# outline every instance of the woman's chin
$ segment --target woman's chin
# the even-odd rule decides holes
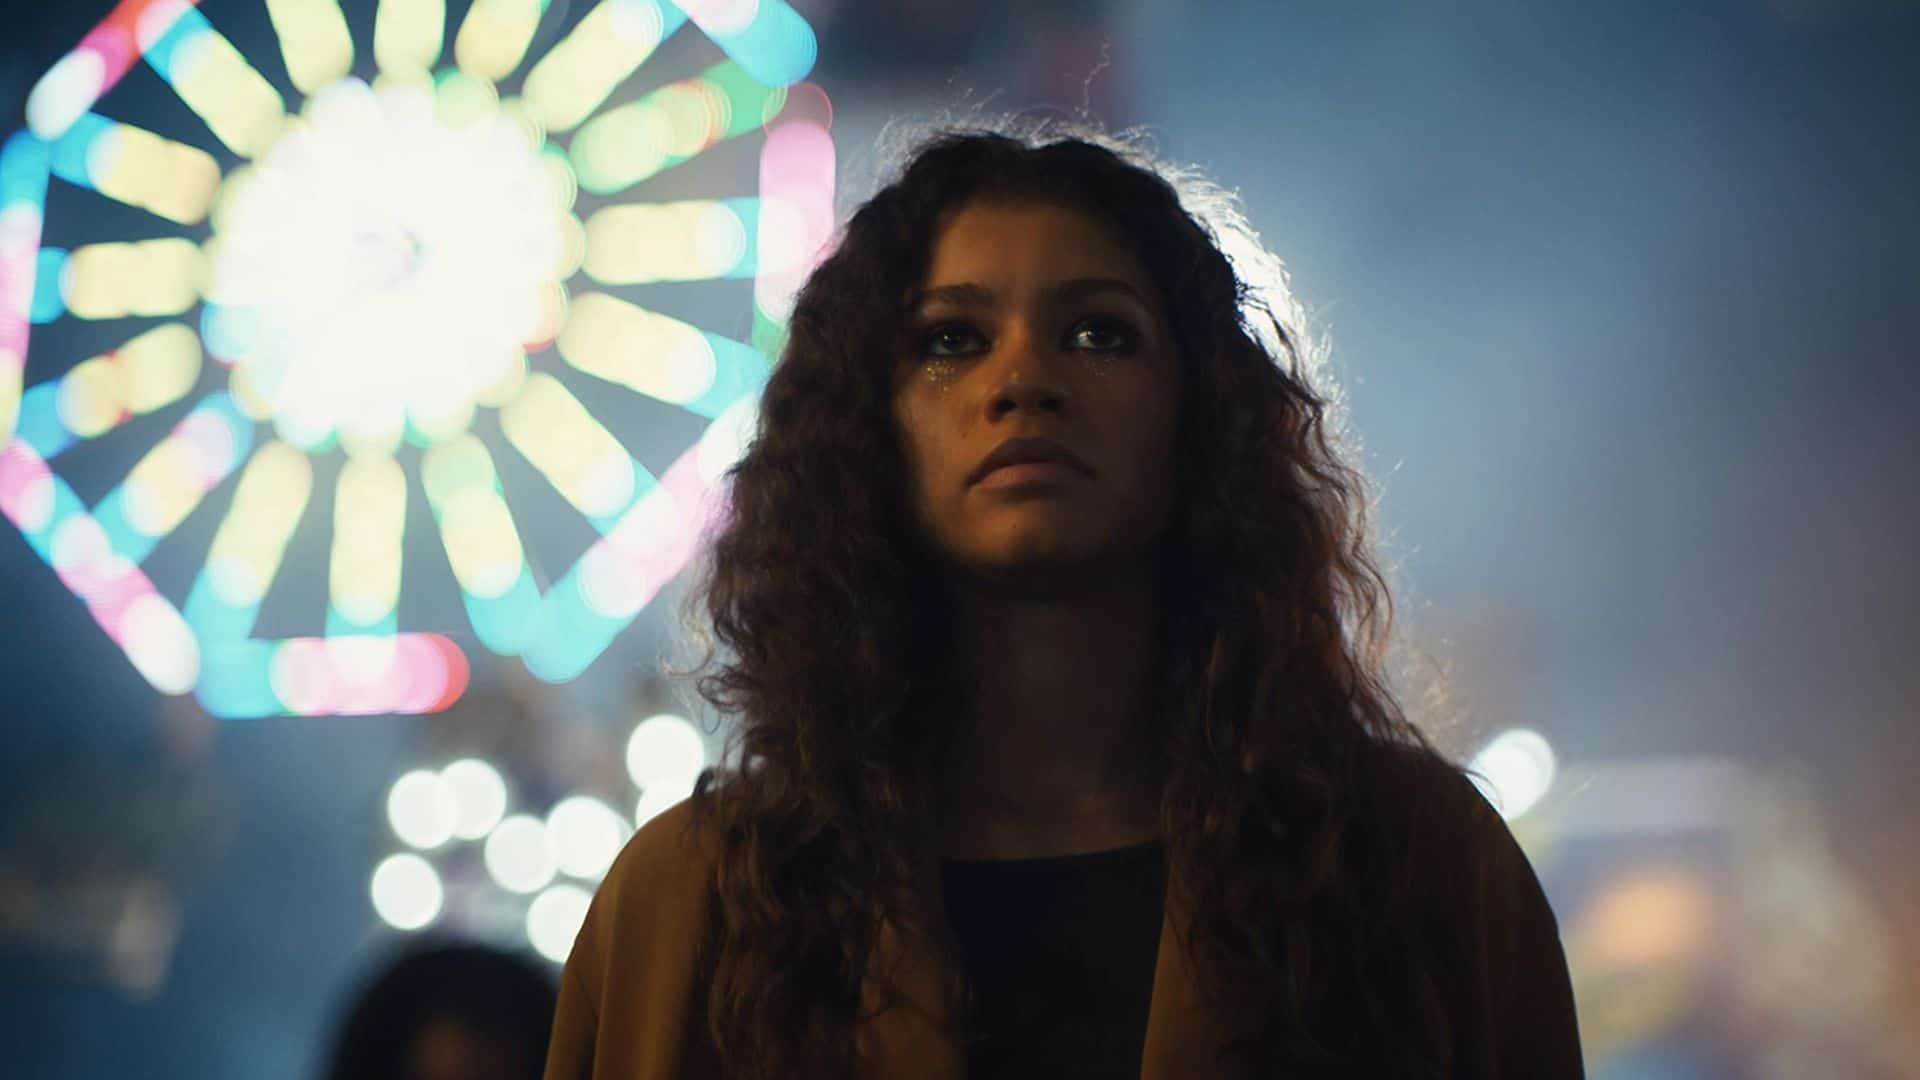
[[[1033,595],[1079,592],[1093,586],[1111,586],[1117,577],[1125,576],[1122,564],[1133,561],[1133,556],[1080,540],[1034,538],[1029,541],[1001,546],[989,552],[979,552],[961,562],[965,570],[983,583],[1005,590],[1014,590]]]

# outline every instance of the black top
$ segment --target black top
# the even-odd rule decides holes
[[[1162,843],[1157,840],[1096,853],[1002,861],[943,861],[944,902],[977,1003],[967,1048],[970,1077],[997,1080],[1030,1077],[1138,1078],[1165,898],[1166,870]]]

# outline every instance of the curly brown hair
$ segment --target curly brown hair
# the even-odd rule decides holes
[[[732,767],[703,772],[693,797],[694,820],[722,838],[715,885],[723,918],[708,1001],[708,1026],[730,1076],[846,1075],[867,955],[882,921],[931,930],[919,875],[936,764],[954,736],[936,703],[952,700],[937,575],[908,508],[909,479],[891,407],[891,371],[909,289],[925,275],[939,217],[971,200],[1040,201],[1093,214],[1129,242],[1163,294],[1183,367],[1173,516],[1160,553],[1155,703],[1168,771],[1158,814],[1170,873],[1186,887],[1194,913],[1183,938],[1211,1000],[1245,1059],[1386,1074],[1435,1060],[1446,1023],[1407,939],[1405,854],[1375,822],[1383,757],[1445,760],[1403,712],[1388,684],[1392,602],[1369,535],[1366,477],[1343,458],[1342,411],[1278,261],[1261,246],[1231,196],[1195,173],[1160,164],[1138,139],[1049,123],[1021,127],[1004,123],[942,127],[917,141],[898,176],[859,207],[797,296],[784,346],[763,392],[755,437],[729,475],[730,499],[682,612],[704,640],[698,694],[737,723],[728,742]],[[1370,1039],[1322,1022],[1330,1007],[1351,1015],[1357,1002],[1375,1021]],[[952,993],[968,991],[956,964]]]

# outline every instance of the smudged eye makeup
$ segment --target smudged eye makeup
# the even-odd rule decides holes
[[[934,324],[914,335],[914,355],[940,359],[949,359],[981,351],[975,344],[984,342],[984,337],[972,324],[962,321],[947,321]],[[1092,339],[1085,347],[1089,351],[1116,353],[1130,352],[1139,345],[1138,337],[1126,322],[1112,317],[1094,317],[1077,323],[1069,337],[1069,341]]]

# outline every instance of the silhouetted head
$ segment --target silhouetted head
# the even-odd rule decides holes
[[[474,944],[431,944],[406,951],[378,972],[355,997],[337,1031],[326,1073],[327,1080],[537,1080],[543,1070],[557,996],[550,966],[532,957]]]

